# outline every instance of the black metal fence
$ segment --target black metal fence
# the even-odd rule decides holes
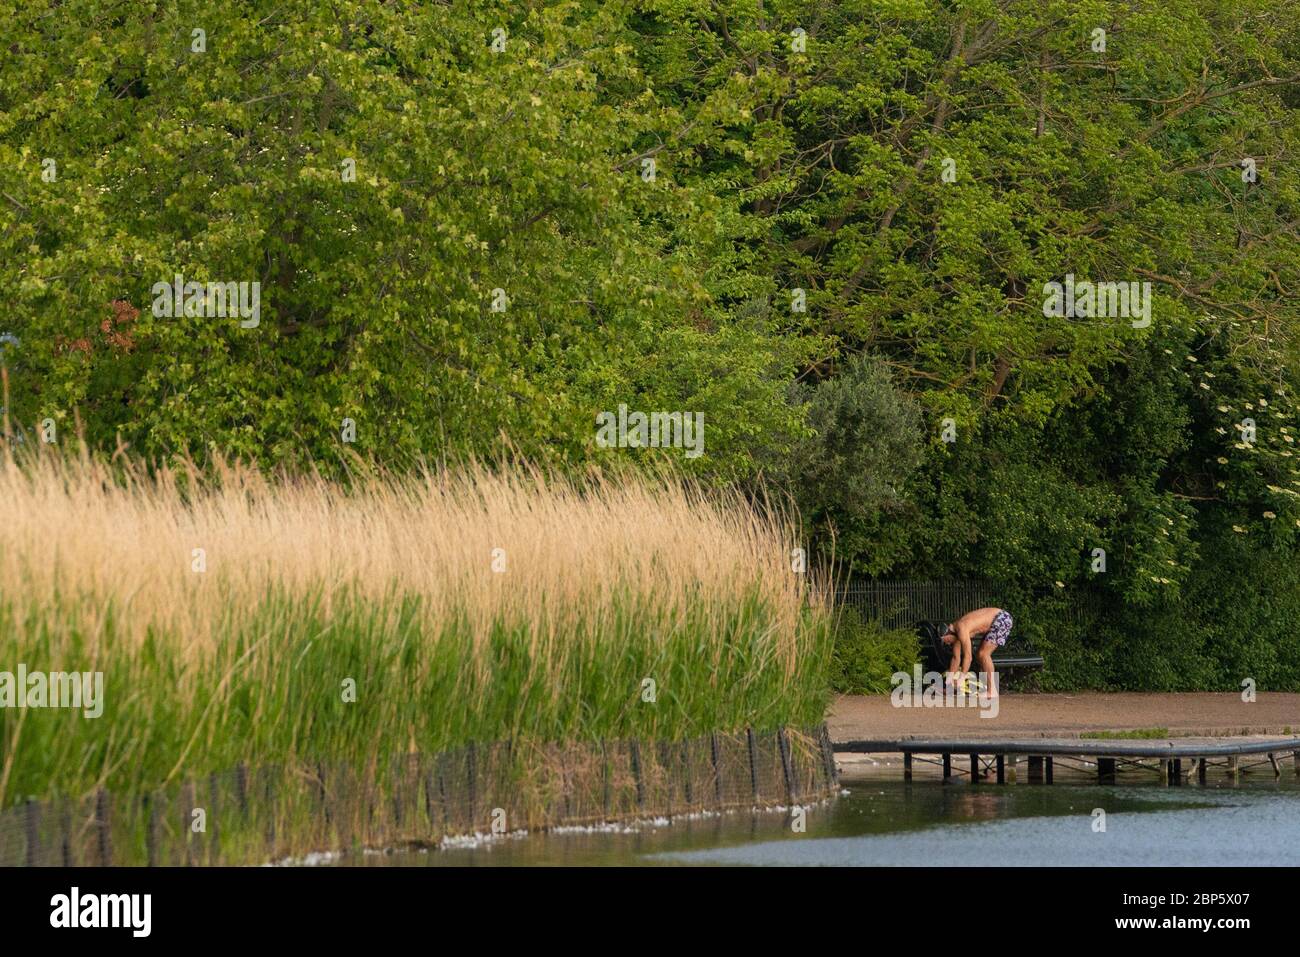
[[[970,580],[913,581],[909,580],[852,580],[841,586],[836,593],[838,603],[855,609],[863,619],[878,622],[887,628],[913,628],[920,620],[950,621],[975,608],[1001,605],[995,586],[985,582]]]
[[[1032,593],[1010,590],[991,582],[956,579],[918,581],[914,580],[854,579],[836,588],[836,603],[856,609],[864,620],[876,621],[888,628],[912,628],[921,620],[948,622],[977,607],[1005,607],[1018,617],[1030,607],[1041,613],[1050,608],[1055,616],[1073,623],[1085,622],[1105,611],[1109,599],[1098,589],[1072,586],[1069,592],[1056,592],[1051,587]]]
[[[629,741],[541,745],[501,742],[430,755],[405,754],[381,767],[334,767],[318,764],[236,769],[133,798],[100,791],[80,799],[28,804],[0,811],[0,866],[175,865],[264,863],[316,851],[436,844],[445,837],[663,816],[736,807],[786,805],[829,797],[837,789],[831,742],[824,726],[808,730],[746,731],[664,743]]]

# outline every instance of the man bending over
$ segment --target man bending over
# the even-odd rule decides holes
[[[972,662],[972,643],[974,638],[984,635],[978,653],[979,674],[985,685],[989,696],[997,696],[992,657],[993,649],[1005,645],[1013,625],[1012,616],[1003,609],[987,607],[968,612],[949,625],[942,637],[944,644],[953,645],[953,655],[949,670],[958,676],[955,680],[968,673]]]

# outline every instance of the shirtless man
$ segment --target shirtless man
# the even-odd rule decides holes
[[[972,639],[983,634],[984,639],[978,651],[979,674],[983,679],[990,697],[997,695],[992,654],[995,648],[1005,645],[1013,625],[1012,616],[1004,609],[986,607],[968,612],[949,625],[942,637],[942,642],[953,646],[953,655],[949,671],[959,675],[968,674],[972,659]]]

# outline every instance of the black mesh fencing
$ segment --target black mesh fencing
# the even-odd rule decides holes
[[[241,767],[138,796],[115,795],[103,790],[85,797],[19,805],[0,812],[0,866],[173,866],[258,864],[329,850],[357,850],[365,847],[434,846],[446,837],[676,815],[738,807],[790,805],[829,797],[837,789],[831,742],[824,726],[808,730],[746,731],[664,743],[631,740],[568,744],[491,743],[434,754],[412,754],[362,768],[320,764]]]
[[[842,585],[836,593],[838,603],[854,608],[864,620],[875,621],[887,628],[913,629],[920,620],[948,622],[975,608],[1000,605],[996,588],[989,583],[970,580],[915,581],[909,580],[854,580]]]
[[[877,622],[886,628],[913,629],[921,620],[948,623],[972,609],[983,607],[1005,607],[1018,617],[1051,613],[1053,621],[1066,626],[1083,628],[1104,612],[1114,599],[1098,587],[1072,584],[1068,593],[1051,587],[1035,590],[1018,589],[988,581],[968,579],[913,580],[901,579],[852,579],[841,584],[834,590],[837,604],[855,609],[863,620]]]

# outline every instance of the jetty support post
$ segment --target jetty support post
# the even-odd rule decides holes
[[[913,770],[913,755],[911,751],[904,751],[903,757],[904,759],[904,780],[909,783],[912,780]]]
[[[978,753],[969,753],[971,773],[971,784],[978,783],[980,774],[980,763]]]
[[[1116,758],[1100,757],[1097,762],[1097,771],[1099,783],[1114,783],[1116,770]]]
[[[946,782],[952,777],[952,757],[951,752],[946,751],[942,754],[943,774],[943,778]],[[1300,768],[1300,755],[1297,756],[1298,764]]]
[[[1041,756],[1031,756],[1027,758],[1028,764],[1028,781],[1031,783],[1042,783],[1044,779],[1044,758]]]

